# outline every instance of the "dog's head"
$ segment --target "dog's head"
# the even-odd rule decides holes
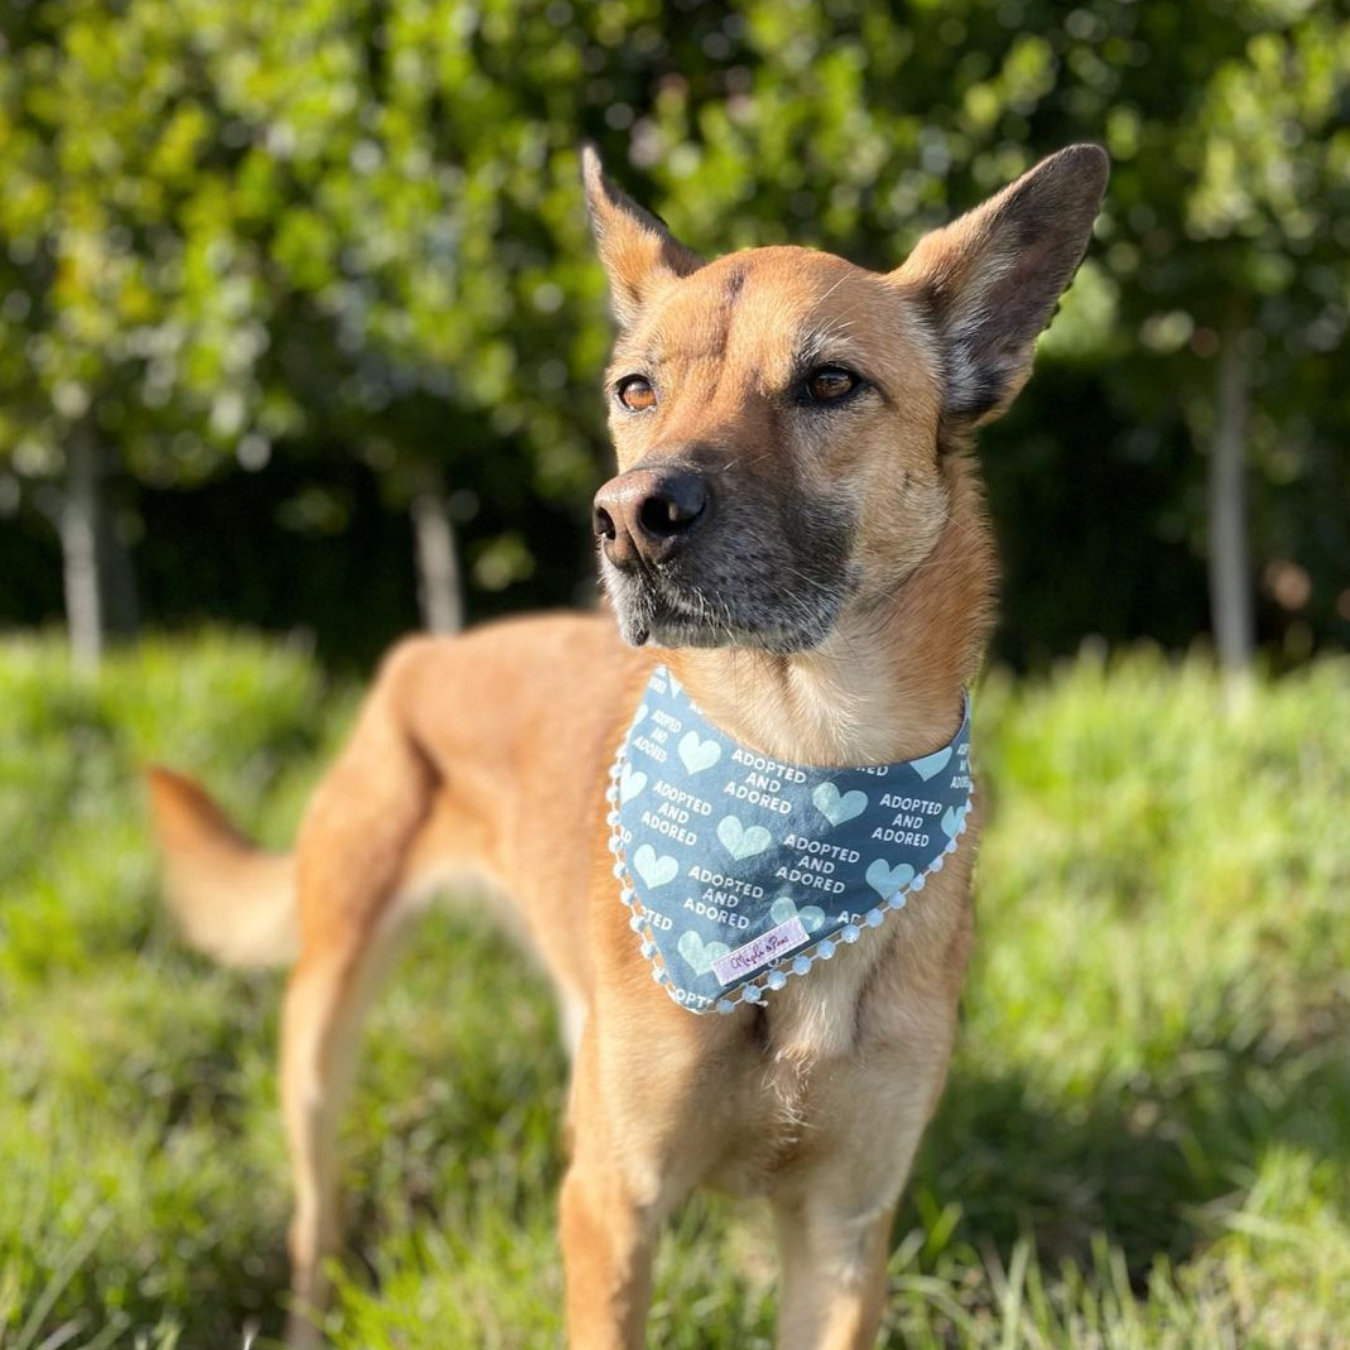
[[[950,499],[944,460],[975,426],[1002,413],[1028,376],[1034,343],[1083,256],[1107,176],[1107,156],[1095,146],[1075,146],[1051,156],[979,208],[925,237],[897,271],[875,274],[828,254],[784,246],[750,250],[705,263],[607,180],[593,151],[584,151],[584,175],[590,212],[620,331],[606,383],[619,472],[594,498],[602,575],[627,642],[677,646],[742,646],[787,654],[822,644],[847,607],[882,604],[931,553],[949,521]]]

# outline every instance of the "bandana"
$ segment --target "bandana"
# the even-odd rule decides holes
[[[608,794],[614,874],[654,978],[680,1005],[696,1013],[731,1012],[741,1001],[753,1003],[859,938],[864,927],[877,928],[937,871],[964,832],[973,790],[969,761],[969,700],[956,736],[947,746],[919,759],[874,767],[830,769],[781,763],[742,746],[712,725],[665,666],[654,670],[613,766]]]

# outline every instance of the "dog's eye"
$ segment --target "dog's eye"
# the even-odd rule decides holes
[[[838,401],[856,389],[860,383],[859,377],[846,369],[838,366],[822,366],[810,373],[804,382],[803,389],[810,402],[820,404]]]
[[[615,390],[616,397],[620,404],[630,411],[638,412],[647,410],[656,405],[656,394],[651,384],[646,378],[639,375],[629,375],[619,381]]]

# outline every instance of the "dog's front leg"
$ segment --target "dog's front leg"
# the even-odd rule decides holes
[[[780,1202],[775,1205],[782,1270],[779,1309],[778,1350],[870,1350],[875,1344],[885,1304],[887,1259],[894,1205],[856,1212],[807,1203]]]
[[[561,1194],[560,1233],[566,1280],[566,1319],[569,1350],[642,1350],[652,1289],[652,1266],[661,1224],[691,1189],[694,1180],[686,1157],[682,1164],[674,1146],[682,1114],[666,1092],[675,1080],[652,1081],[608,1067],[602,1091],[599,1038],[593,1018],[583,1035],[576,1063],[569,1116],[572,1156]],[[650,1091],[646,1101],[634,1100],[634,1086],[643,1081]]]
[[[911,1026],[926,1028],[912,1039],[895,1038],[887,1055],[874,1050],[864,1070],[834,1075],[818,1102],[818,1129],[834,1139],[834,1147],[772,1198],[778,1228],[781,1268],[777,1350],[869,1350],[875,1346],[886,1302],[886,1270],[893,1217],[926,1124],[941,1092],[955,1017],[955,995],[923,1001],[911,998],[905,1012]]]
[[[566,1277],[568,1346],[573,1350],[640,1350],[645,1344],[645,1323],[651,1295],[652,1268],[659,1218],[631,1194],[621,1178],[605,1168],[602,1159],[580,1156],[573,1161],[564,1182],[561,1200],[561,1236]]]

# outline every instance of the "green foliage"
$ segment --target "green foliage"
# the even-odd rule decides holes
[[[554,510],[580,515],[603,458],[597,378],[607,341],[598,269],[591,263],[574,171],[577,140],[596,137],[617,173],[707,251],[790,240],[828,246],[871,266],[893,267],[923,229],[994,190],[1042,154],[1078,137],[1104,141],[1116,164],[1097,244],[1043,351],[1072,374],[1070,406],[1033,382],[1020,426],[1045,429],[1037,446],[995,436],[1009,503],[1090,455],[1112,466],[1142,514],[1113,513],[1114,492],[1063,514],[1093,527],[1051,531],[1081,570],[1095,568],[1093,598],[1071,611],[1071,645],[1085,629],[1174,638],[1202,624],[1203,466],[1185,451],[1210,437],[1216,352],[1238,342],[1253,365],[1256,554],[1270,566],[1265,631],[1294,630],[1291,655],[1344,630],[1347,523],[1327,505],[1345,496],[1350,396],[1338,374],[1350,283],[1350,22],[1338,4],[1287,3],[947,0],[898,8],[887,0],[690,4],[529,2],[262,0],[23,0],[0,22],[0,454],[0,511],[52,509],[37,488],[60,475],[71,435],[90,430],[138,484],[182,485],[283,459],[291,465],[250,541],[263,558],[269,528],[343,532],[335,460],[365,464],[394,510],[438,475],[459,491],[475,586],[556,601],[574,584],[574,562],[557,569]],[[1136,566],[1103,567],[1092,535],[1119,540],[1131,563],[1135,536],[1176,558],[1182,596],[1155,597]],[[1047,646],[1035,624],[1052,587],[1013,608],[1012,652],[1023,660]],[[1048,528],[1007,514],[1011,553],[1036,550]]]
[[[577,372],[589,379],[600,360],[599,281],[590,268],[571,175],[551,171],[562,145],[570,167],[574,132],[529,119],[533,83],[564,79],[548,20],[526,9],[509,25],[452,3],[390,12],[317,0],[285,7],[200,0],[170,8],[145,0],[117,6],[87,0],[75,5],[38,3],[22,8],[0,85],[0,126],[10,134],[0,232],[8,242],[8,296],[0,338],[10,411],[0,427],[0,450],[17,454],[22,472],[56,465],[70,426],[91,413],[141,475],[156,483],[197,480],[235,450],[255,468],[277,439],[306,436],[346,445],[397,477],[411,458],[451,464],[488,433],[509,443],[528,428],[535,493],[575,490],[589,475],[586,430],[559,416],[564,388]],[[514,63],[531,47],[542,59],[528,75]],[[499,85],[490,77],[494,66],[516,70],[515,81]]]
[[[1323,662],[1278,683],[1261,683],[1229,714],[1209,668],[1141,653],[1104,665],[1086,658],[1032,683],[991,675],[977,697],[977,748],[989,821],[979,872],[979,938],[956,1062],[895,1234],[889,1345],[915,1347],[1334,1347],[1350,1317],[1350,1070],[1350,946],[1342,910],[1350,875],[1350,682],[1344,662]],[[327,681],[302,652],[211,632],[192,642],[153,640],[88,683],[71,679],[58,641],[12,643],[0,663],[0,825],[8,842],[0,876],[0,1344],[182,1347],[238,1345],[246,1332],[275,1333],[284,1279],[285,1167],[273,1079],[278,977],[221,973],[181,950],[159,916],[136,765],[152,757],[200,771],[247,826],[280,844],[352,715],[356,691]],[[344,1133],[350,1246],[331,1329],[338,1348],[535,1347],[558,1338],[560,1277],[553,1229],[565,1067],[545,989],[471,914],[434,916],[376,1009],[365,1071]],[[680,1217],[662,1256],[652,1343],[696,1350],[769,1346],[773,1306],[770,1226],[752,1209],[699,1200]]]

